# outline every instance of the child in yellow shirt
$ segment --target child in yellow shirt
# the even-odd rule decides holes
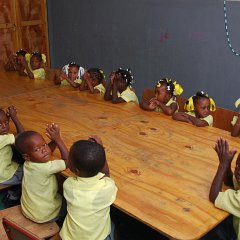
[[[22,182],[22,186],[21,207],[23,215],[35,222],[40,223],[57,220],[62,206],[62,198],[58,191],[58,183],[55,174],[62,171],[66,168],[66,161],[68,157],[68,151],[60,135],[60,130],[57,124],[51,123],[46,129],[47,133],[45,134],[52,140],[48,145],[39,133],[32,131],[26,131],[19,135],[16,140],[16,146],[25,160],[24,167],[24,176]],[[50,160],[52,153],[56,146],[59,148],[63,160]]]
[[[213,124],[213,118],[211,114],[210,113],[211,111],[215,111],[216,109],[215,103],[212,98],[211,98],[206,94],[202,91],[198,92],[193,96],[189,98],[184,107],[187,112],[180,112],[173,114],[172,118],[179,121],[186,122],[199,127],[212,126]]]

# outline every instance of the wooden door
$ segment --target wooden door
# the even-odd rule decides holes
[[[46,0],[0,0],[0,65],[2,66],[7,59],[9,55],[15,52],[21,48],[29,52],[37,51],[43,53],[47,56],[47,65],[50,65],[49,51],[48,46],[48,32],[46,4]]]

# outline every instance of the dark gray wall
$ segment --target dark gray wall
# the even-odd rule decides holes
[[[217,105],[233,109],[234,102],[239,96],[239,85],[240,57],[235,56],[228,47],[224,24],[223,5],[223,0],[100,0],[72,0],[68,1],[58,0],[50,0],[48,4],[50,49],[51,55],[52,67],[60,67],[73,60],[77,61],[81,65],[86,68],[93,67],[102,67],[108,75],[112,70],[121,66],[131,68],[135,78],[134,88],[140,98],[144,88],[153,87],[160,78],[167,77],[175,79],[182,84],[185,90],[183,96],[188,97],[198,90],[204,90],[215,99]],[[228,2],[229,30],[233,47],[240,52],[240,2]]]

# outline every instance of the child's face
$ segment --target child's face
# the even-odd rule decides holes
[[[9,120],[4,111],[0,111],[0,135],[8,134],[9,128]]]
[[[202,98],[198,99],[194,106],[196,117],[200,118],[204,118],[208,116],[210,113],[210,100],[206,98]]]
[[[159,87],[156,87],[155,92],[155,96],[159,102],[166,103],[170,100],[171,96],[171,94],[166,90],[166,86],[164,85],[163,85]]]
[[[127,85],[127,84],[125,80],[119,77],[114,81],[117,81],[117,88],[120,93],[124,91],[125,89],[126,91]]]
[[[30,60],[30,64],[32,69],[35,70],[41,68],[41,61],[37,58],[39,57],[33,56],[32,56]]]
[[[30,161],[40,163],[44,163],[49,161],[52,153],[50,148],[43,138],[40,134],[36,134],[30,137],[29,138],[25,143],[27,146],[27,152],[23,155],[27,156],[23,158]]]
[[[17,63],[20,64],[21,64],[23,60],[23,59],[26,57],[20,54],[18,56],[17,54],[16,60],[17,58]]]
[[[68,72],[68,76],[70,80],[76,80],[78,77],[78,73],[79,69],[75,66],[70,66]]]

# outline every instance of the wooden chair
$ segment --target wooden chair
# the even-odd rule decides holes
[[[233,118],[233,116],[237,116],[238,114],[237,112],[229,110],[230,109],[226,109],[218,107],[217,107],[215,112],[212,113],[213,117],[213,127],[219,128],[223,130],[225,130],[231,132],[232,128],[232,126],[231,122]]]
[[[11,239],[16,240],[41,239],[45,239],[49,238],[59,232],[60,229],[59,229],[58,225],[54,222],[45,223],[39,224],[32,221],[24,217],[21,211],[20,205],[17,206],[5,209],[1,211],[0,212],[0,217],[3,221],[3,225],[0,224],[0,239],[3,240]],[[25,234],[26,236],[23,235]],[[35,237],[33,238],[30,237]]]
[[[4,189],[12,187],[12,185],[0,185],[0,191],[4,190]]]

